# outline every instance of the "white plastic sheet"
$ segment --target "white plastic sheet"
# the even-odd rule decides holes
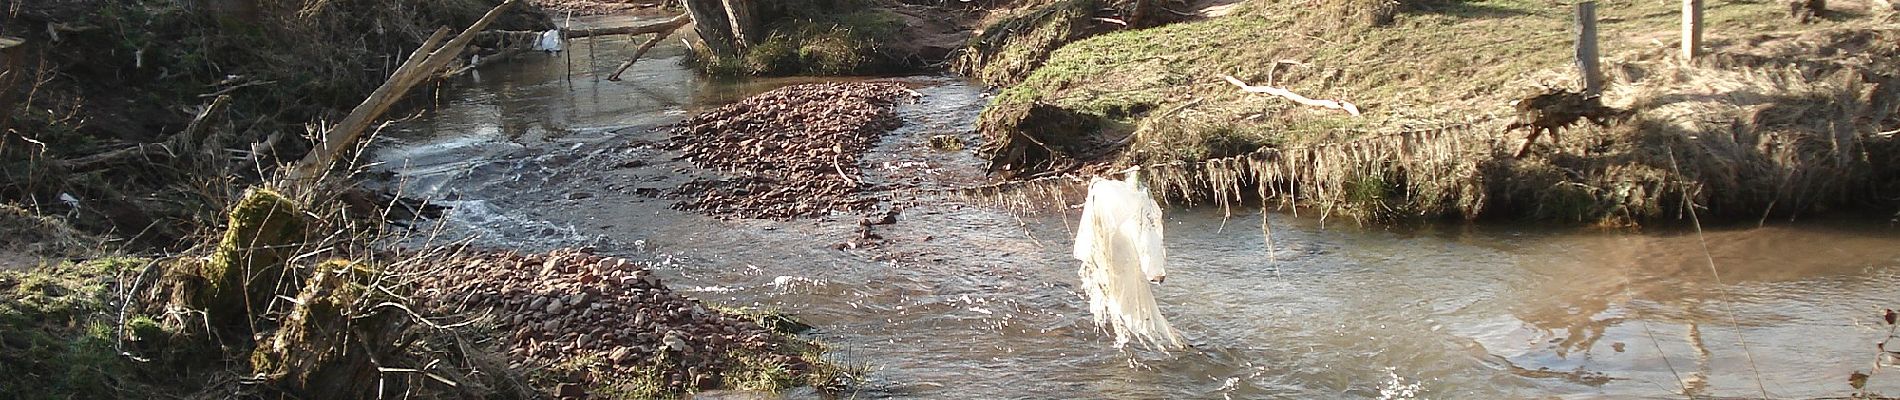
[[[1160,349],[1184,347],[1182,339],[1171,327],[1159,309],[1149,284],[1165,280],[1165,255],[1161,209],[1134,171],[1123,180],[1095,178],[1091,183],[1072,255],[1083,263],[1079,271],[1095,322],[1114,331],[1116,348],[1120,348],[1132,341]]]
[[[563,51],[563,44],[560,30],[551,30],[542,32],[535,46],[534,50],[553,52],[558,52]]]

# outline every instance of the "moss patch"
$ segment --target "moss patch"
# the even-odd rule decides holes
[[[297,287],[295,277],[286,273],[288,262],[306,238],[308,223],[301,206],[271,189],[255,188],[248,191],[228,215],[227,228],[210,256],[202,260],[187,260],[176,263],[170,268],[168,281],[180,285],[175,292],[181,305],[194,309],[204,310],[214,325],[229,328],[246,326],[253,316],[259,315],[278,293],[289,293]]]
[[[0,392],[23,399],[118,398],[149,396],[145,382],[165,374],[154,374],[131,360],[118,356],[119,333],[113,323],[117,308],[109,307],[107,301],[121,273],[136,272],[145,259],[111,258],[78,263],[67,263],[26,271],[0,271],[0,333],[0,386]],[[148,329],[139,329],[142,335],[158,335]]]
[[[391,335],[392,320],[386,316],[372,313],[365,303],[372,294],[365,285],[377,272],[367,266],[344,260],[334,260],[318,265],[289,313],[269,339],[259,344],[250,357],[253,372],[272,381],[278,386],[307,398],[347,399],[368,396],[379,386],[376,360],[387,360],[391,348],[383,345],[383,336]]]

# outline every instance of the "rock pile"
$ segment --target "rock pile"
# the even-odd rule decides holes
[[[893,109],[897,100],[915,93],[896,83],[859,83],[802,84],[771,91],[700,115],[673,127],[670,148],[683,152],[683,159],[700,167],[719,171],[731,177],[725,181],[688,185],[676,208],[722,217],[789,219],[819,217],[834,211],[864,211],[875,205],[875,200],[860,195],[866,187],[858,164],[863,153],[874,145],[882,134],[902,124]]]
[[[653,376],[672,393],[720,387],[725,372],[738,366],[734,355],[743,354],[781,366],[795,376],[811,372],[815,362],[789,350],[789,339],[746,317],[727,315],[671,291],[644,266],[622,259],[604,257],[573,250],[559,250],[546,254],[493,253],[467,258],[459,268],[448,268],[417,291],[419,301],[438,314],[488,312],[495,316],[506,354],[514,362],[529,366],[546,366],[587,359],[586,371],[619,377]]]

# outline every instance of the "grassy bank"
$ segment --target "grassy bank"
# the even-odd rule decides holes
[[[0,392],[23,399],[88,398],[121,398],[136,393],[157,394],[149,391],[155,386],[143,383],[172,379],[159,372],[117,355],[128,337],[134,345],[159,338],[152,337],[150,318],[142,318],[131,324],[136,334],[121,336],[112,320],[117,309],[111,301],[118,275],[136,272],[146,261],[136,259],[104,259],[84,262],[56,264],[25,271],[0,271],[0,328],[7,335],[0,339]]]
[[[1892,207],[1893,165],[1892,138],[1875,133],[1895,129],[1896,55],[1892,18],[1846,10],[1807,25],[1789,22],[1784,4],[1726,3],[1708,7],[1707,57],[1685,64],[1674,57],[1675,6],[1658,3],[1603,3],[1598,9],[1607,80],[1604,104],[1634,112],[1620,122],[1563,131],[1561,142],[1537,144],[1528,158],[1511,158],[1525,131],[1506,132],[1516,113],[1511,103],[1551,87],[1574,87],[1571,10],[1540,3],[1496,0],[1469,2],[1338,3],[1316,8],[1293,2],[1251,1],[1231,15],[1152,28],[1111,32],[1062,46],[1022,82],[1002,90],[981,118],[993,169],[1024,175],[1086,167],[1102,171],[1128,165],[1165,166],[1153,186],[1187,200],[1233,200],[1243,193],[1365,217],[1488,216],[1595,222],[1675,218],[1687,199],[1711,212],[1735,217],[1794,214],[1832,209]],[[1222,79],[1224,75],[1305,95],[1355,103],[1364,115],[1294,104],[1281,98],[1242,92]],[[1081,132],[1058,126],[1098,126]]]

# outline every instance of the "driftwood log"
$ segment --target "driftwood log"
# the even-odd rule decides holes
[[[1526,140],[1513,154],[1513,158],[1522,158],[1528,151],[1534,142],[1544,133],[1550,133],[1553,143],[1561,141],[1558,132],[1585,119],[1599,126],[1607,126],[1610,122],[1629,116],[1629,111],[1619,110],[1602,105],[1599,97],[1579,92],[1573,92],[1563,89],[1548,89],[1542,93],[1513,102],[1514,107],[1518,113],[1514,122],[1507,126],[1507,131],[1522,128],[1530,128],[1530,133]]]

